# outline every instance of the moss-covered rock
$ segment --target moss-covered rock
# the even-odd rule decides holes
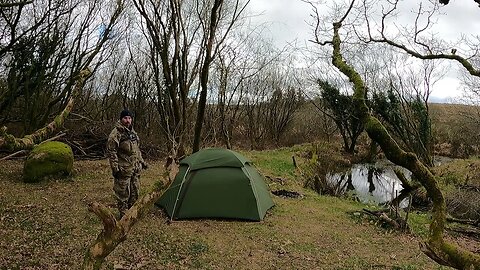
[[[31,151],[24,164],[24,182],[32,183],[39,182],[43,179],[49,176],[66,176],[70,175],[73,169],[73,151],[69,146],[61,142],[52,141],[42,143],[37,146]]]

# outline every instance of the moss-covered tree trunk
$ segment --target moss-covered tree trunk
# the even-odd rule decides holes
[[[340,21],[333,24],[333,38],[331,43],[333,47],[332,64],[345,74],[353,84],[354,90],[354,101],[357,115],[363,123],[366,131],[372,140],[378,143],[388,159],[394,163],[408,169],[412,172],[414,178],[418,180],[425,188],[429,197],[433,201],[432,218],[427,241],[421,245],[423,252],[428,256],[440,264],[460,269],[473,269],[480,270],[480,256],[444,241],[444,233],[446,218],[446,206],[444,197],[433,174],[417,157],[414,153],[404,151],[390,135],[380,121],[371,114],[370,110],[365,101],[366,97],[366,88],[364,82],[361,77],[355,69],[344,61],[341,51],[341,41],[339,33],[345,15]]]
[[[87,68],[80,72],[76,80],[73,92],[67,104],[61,113],[55,117],[53,121],[46,126],[38,130],[31,134],[27,135],[22,138],[17,138],[12,135],[7,133],[7,128],[3,126],[0,130],[0,149],[5,149],[10,151],[14,151],[31,149],[37,144],[47,139],[60,129],[65,121],[72,110],[75,102],[75,98],[78,96],[82,89],[85,82],[91,74],[91,71]]]
[[[148,193],[138,200],[125,214],[121,220],[117,220],[112,212],[107,207],[95,202],[89,204],[88,207],[89,211],[95,213],[102,221],[104,228],[93,243],[88,248],[84,256],[83,269],[86,270],[100,269],[107,256],[121,243],[126,240],[128,234],[133,226],[141,217],[144,212],[149,209],[151,205],[159,199],[164,192],[166,187],[171,183],[178,171],[178,164],[173,162],[173,159],[166,165],[167,169],[165,177],[166,181],[166,185],[157,184],[152,191]]]

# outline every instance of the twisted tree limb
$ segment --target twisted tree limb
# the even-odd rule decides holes
[[[0,8],[9,8],[13,7],[26,5],[28,4],[32,4],[33,2],[33,0],[26,0],[24,1],[2,1],[0,4]]]
[[[121,16],[124,9],[124,0],[116,0],[116,6],[111,16],[103,34],[95,46],[86,59],[82,64],[83,69],[79,71],[75,78],[73,78],[74,83],[75,83],[72,94],[63,111],[50,123],[46,126],[38,130],[31,134],[27,135],[22,138],[17,138],[12,135],[7,133],[7,128],[5,127],[0,128],[0,150],[7,150],[12,152],[20,150],[28,150],[33,148],[37,144],[46,139],[54,133],[61,127],[73,108],[75,99],[80,93],[86,80],[92,75],[92,71],[88,67],[95,59],[109,39],[109,34],[113,31],[113,27]],[[69,90],[71,82],[69,81],[65,90]],[[30,3],[30,1],[20,1],[14,3]],[[95,66],[94,70],[103,62],[99,61]]]
[[[88,209],[99,217],[103,224],[103,229],[92,244],[88,248],[84,257],[83,270],[99,269],[109,254],[121,243],[125,241],[129,232],[137,221],[141,218],[143,213],[147,211],[161,196],[165,192],[165,187],[169,185],[173,180],[178,171],[178,164],[169,159],[166,164],[166,172],[164,177],[166,184],[162,182],[158,182],[152,190],[137,201],[125,214],[120,220],[117,220],[112,212],[105,206],[99,203],[94,202],[88,204]]]
[[[365,101],[366,97],[366,89],[364,81],[358,72],[350,65],[346,63],[341,52],[341,40],[339,32],[343,22],[352,8],[355,1],[353,1],[345,15],[337,22],[333,22],[333,38],[331,42],[327,42],[324,44],[333,44],[332,64],[348,78],[353,83],[354,93],[353,97],[357,115],[364,124],[366,132],[371,139],[380,145],[388,160],[411,171],[414,178],[416,179],[425,187],[427,194],[433,202],[432,215],[428,238],[426,242],[421,244],[422,251],[433,260],[440,264],[460,269],[471,269],[480,270],[480,256],[449,243],[444,240],[443,236],[445,228],[446,218],[446,206],[444,197],[432,172],[417,157],[414,153],[404,151],[390,135],[381,122],[371,114],[370,110]]]
[[[390,203],[392,205],[399,205],[404,199],[408,197],[415,191],[422,186],[421,185],[421,184],[415,181],[411,181],[406,178],[403,172],[399,171],[401,170],[394,169],[395,174],[402,184],[402,188],[403,188],[400,193],[400,195],[393,199]]]
[[[460,219],[452,217],[447,217],[447,221],[456,223],[469,225],[472,226],[479,228],[480,228],[480,219],[475,220],[465,219]]]
[[[12,135],[7,133],[7,128],[3,126],[0,130],[0,150],[7,150],[12,152],[22,150],[28,150],[33,148],[37,144],[45,140],[56,132],[62,127],[69,114],[72,110],[74,105],[75,99],[78,96],[82,89],[86,80],[91,76],[91,72],[89,68],[84,68],[77,76],[73,92],[67,104],[61,113],[54,118],[54,120],[44,127],[22,138],[17,138]]]

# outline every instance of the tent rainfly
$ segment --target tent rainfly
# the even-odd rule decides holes
[[[230,150],[217,148],[208,148],[199,151],[187,157],[181,161],[179,171],[171,185],[156,203],[156,205],[164,208],[171,219],[200,218],[227,218],[251,220],[258,221],[263,220],[267,210],[274,205],[263,178],[253,166],[250,161],[240,154]]]

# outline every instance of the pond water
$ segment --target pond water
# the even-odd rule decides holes
[[[345,192],[351,194],[361,202],[371,204],[380,204],[387,203],[400,194],[401,190],[403,189],[400,181],[394,172],[395,167],[396,168],[403,172],[406,178],[410,179],[411,172],[386,160],[381,160],[373,164],[354,164],[347,172],[343,173],[328,174],[326,180],[337,185]],[[436,165],[450,161],[451,159],[443,157],[439,157],[434,159]],[[409,201],[405,200],[400,203],[400,207],[406,207]]]

